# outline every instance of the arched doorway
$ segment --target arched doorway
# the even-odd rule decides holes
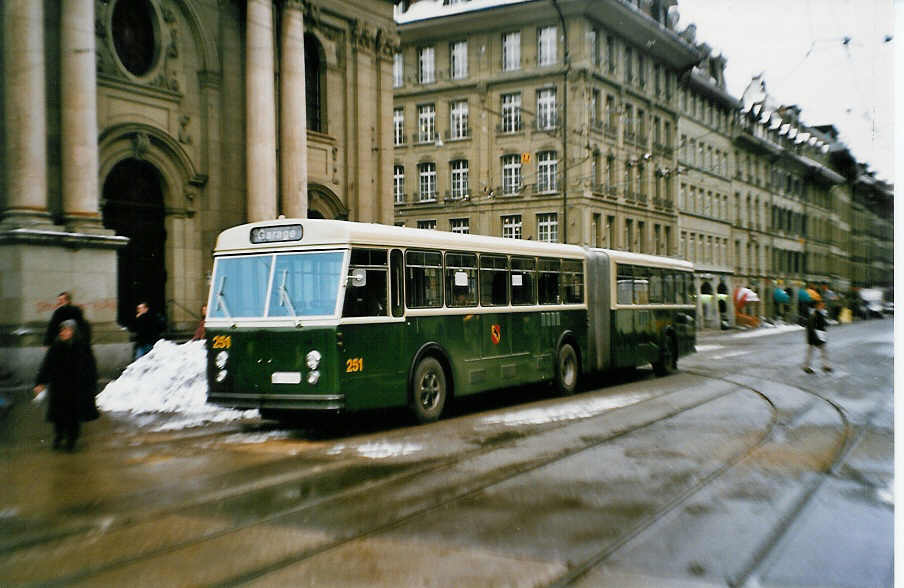
[[[156,167],[146,161],[130,158],[116,164],[106,178],[103,188],[103,223],[106,228],[114,230],[117,235],[129,237],[129,245],[118,252],[117,321],[125,326],[134,319],[136,304],[145,300],[152,310],[163,315],[165,311],[165,286],[167,275],[165,264],[165,251],[164,204],[162,178]]]

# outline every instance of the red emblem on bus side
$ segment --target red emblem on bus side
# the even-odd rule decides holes
[[[499,344],[501,337],[501,327],[497,324],[493,324],[491,327],[491,339],[494,344]]]

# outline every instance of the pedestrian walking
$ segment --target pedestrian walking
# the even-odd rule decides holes
[[[206,335],[205,326],[205,322],[207,310],[207,306],[205,303],[201,308],[201,317],[197,328],[193,335],[192,340],[200,340],[205,339]]]
[[[81,422],[94,420],[99,416],[95,403],[95,398],[97,383],[97,368],[91,349],[79,331],[77,322],[73,319],[67,319],[60,324],[57,336],[46,353],[37,375],[34,390],[36,396],[47,390],[47,401],[46,420],[54,425],[53,448],[73,451],[80,432]]]
[[[81,308],[73,304],[71,294],[67,291],[62,291],[57,298],[57,304],[46,329],[43,342],[44,347],[50,347],[58,336],[60,324],[64,321],[72,319],[76,321],[81,338],[90,345],[91,339],[91,331],[90,326],[84,318]]]
[[[160,337],[161,330],[160,321],[150,309],[146,302],[140,302],[136,308],[136,317],[133,322],[131,330],[135,333],[135,342],[134,359],[136,360],[149,352]]]
[[[824,302],[820,300],[816,300],[809,312],[807,323],[806,335],[808,343],[804,365],[802,367],[805,372],[812,374],[815,371],[811,367],[812,356],[815,350],[819,351],[821,359],[823,371],[828,372],[832,371],[829,361],[827,351],[827,333],[828,319]]]

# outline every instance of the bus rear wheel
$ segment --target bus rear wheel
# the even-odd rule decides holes
[[[563,343],[558,351],[556,361],[556,380],[555,384],[557,393],[562,396],[574,394],[577,390],[579,378],[579,361],[574,347],[569,343]]]
[[[659,360],[653,363],[654,373],[658,376],[664,376],[677,371],[677,357],[678,359],[677,346],[674,337],[668,337],[662,346]]]
[[[440,362],[434,357],[426,357],[418,362],[412,383],[411,400],[411,409],[416,420],[420,423],[428,423],[437,421],[442,413],[447,397],[448,388],[444,369]]]

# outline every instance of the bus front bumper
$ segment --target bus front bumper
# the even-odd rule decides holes
[[[243,409],[271,409],[343,411],[346,405],[344,394],[331,395],[315,394],[258,394],[236,393],[209,393],[207,399],[209,403],[228,408]]]

